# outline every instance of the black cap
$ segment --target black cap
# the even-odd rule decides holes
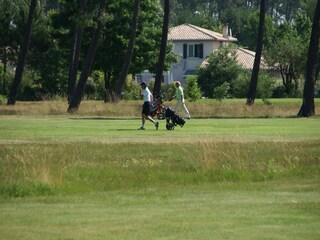
[[[146,85],[146,83],[147,82],[143,81],[139,84],[142,85]]]

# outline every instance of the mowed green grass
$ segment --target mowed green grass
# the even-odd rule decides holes
[[[177,143],[181,141],[207,140],[218,141],[226,140],[237,141],[263,141],[268,140],[272,141],[281,140],[285,141],[313,139],[319,139],[320,131],[320,118],[315,118],[306,119],[300,118],[289,118],[233,119],[193,119],[187,122],[184,128],[177,126],[174,131],[168,131],[165,127],[165,120],[161,120],[159,130],[156,132],[153,123],[147,122],[145,131],[136,131],[141,125],[141,119],[115,119],[99,117],[72,118],[60,117],[51,117],[41,118],[6,116],[2,116],[0,124],[0,141],[5,143],[12,142],[58,142],[56,141],[69,142],[85,141],[94,142],[108,142],[112,143],[123,142],[170,143]]]
[[[180,187],[153,187],[132,191],[116,191],[94,192],[78,195],[1,200],[0,207],[0,224],[1,239],[41,239],[45,240],[62,239],[204,239],[319,239],[319,184],[314,181],[286,181],[262,183],[221,183],[206,185]]]
[[[199,239],[319,239],[320,233],[320,118],[301,119],[295,118],[225,119],[190,119],[183,128],[178,127],[173,131],[166,131],[164,121],[160,121],[160,127],[157,132],[151,123],[147,123],[145,132],[136,130],[141,124],[140,119],[110,119],[102,117],[34,117],[0,116],[0,239]]]

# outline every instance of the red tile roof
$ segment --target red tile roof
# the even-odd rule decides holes
[[[254,64],[255,55],[256,53],[247,49],[242,48],[238,48],[236,53],[236,57],[238,64],[242,66],[245,69],[252,69]],[[263,58],[261,58],[260,67],[262,69],[268,69],[270,68],[265,62]]]
[[[189,24],[183,24],[169,29],[168,40],[175,41],[219,41],[228,42],[232,41],[233,42],[237,41],[237,39],[233,37],[229,37],[231,36],[225,38],[221,33],[219,33],[206,29],[196,26]]]
[[[254,60],[255,56],[255,52],[247,49],[241,48],[237,48],[236,51],[236,59],[238,64],[244,69],[253,69]],[[263,69],[274,69],[274,67],[271,67],[267,65],[263,58],[261,59],[260,68]],[[201,67],[205,67],[208,63],[207,59],[206,59],[202,62]]]

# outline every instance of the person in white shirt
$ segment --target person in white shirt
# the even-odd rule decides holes
[[[142,89],[143,100],[144,102],[142,108],[142,124],[140,128],[137,129],[140,130],[145,130],[145,119],[147,119],[153,123],[155,126],[158,131],[159,123],[155,121],[154,120],[150,115],[151,101],[152,103],[153,97],[153,96],[150,91],[146,84],[147,83],[143,81],[140,85]]]

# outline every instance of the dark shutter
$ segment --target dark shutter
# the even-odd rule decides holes
[[[187,57],[187,44],[183,44],[183,58],[186,59]]]
[[[196,44],[195,47],[195,53],[194,57],[199,57],[199,44]]]
[[[203,58],[203,44],[199,44],[199,58]]]
[[[194,45],[189,45],[189,55],[187,56],[191,57],[194,57]]]

